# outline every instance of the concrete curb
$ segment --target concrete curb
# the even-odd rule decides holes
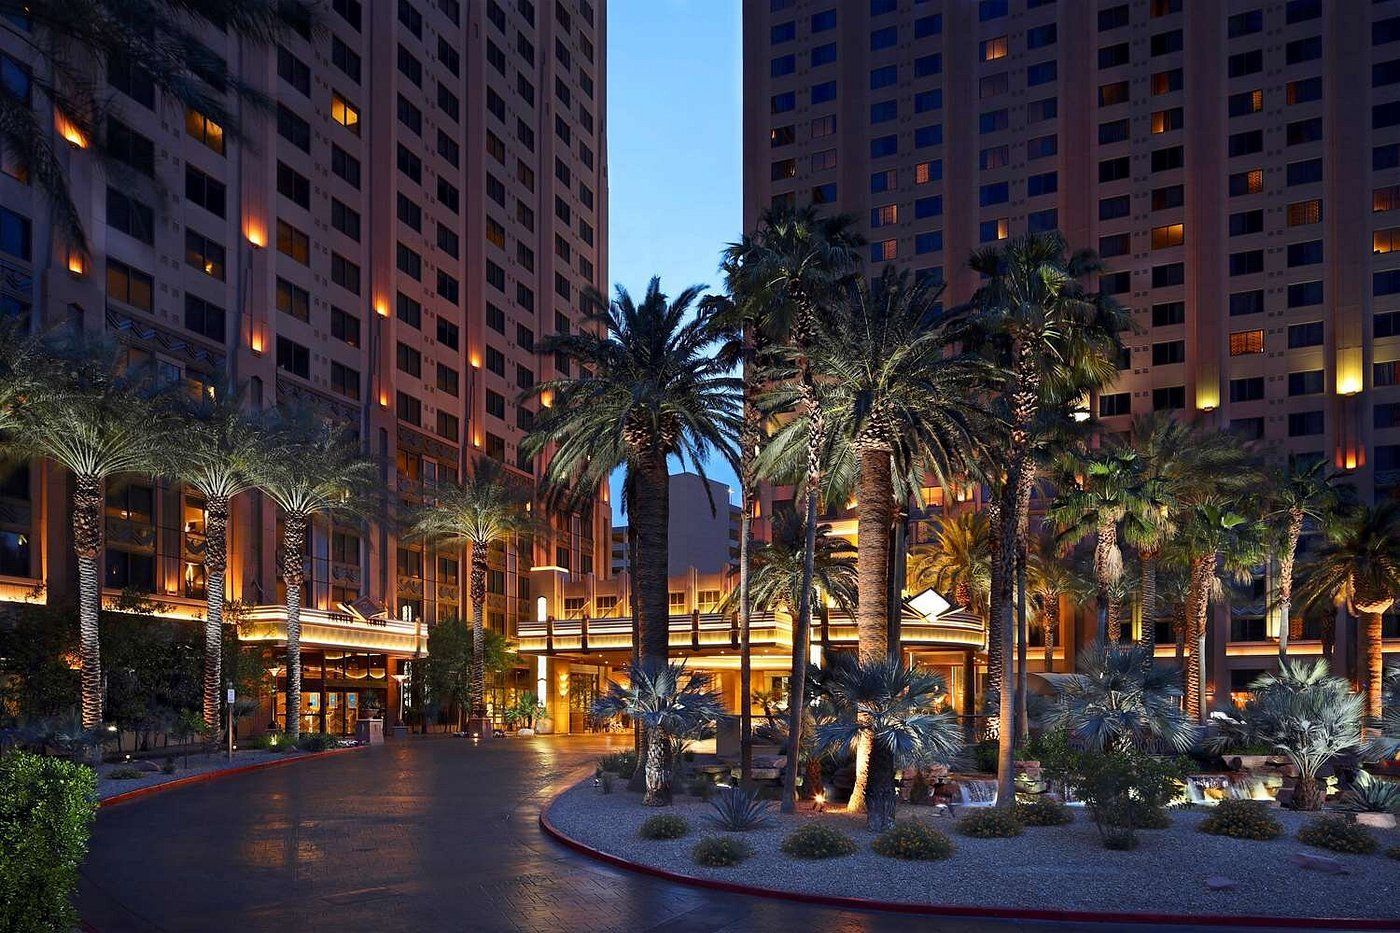
[[[208,781],[245,774],[304,761],[357,751],[370,747],[366,745],[333,749],[265,761],[254,764],[210,771],[136,789],[103,799],[99,803],[99,809],[126,803],[153,794]]]
[[[597,860],[623,869],[694,887],[820,906],[934,916],[1092,923],[1129,923],[1234,927],[1272,927],[1304,929],[1400,931],[1400,919],[1287,917],[1247,915],[1203,915],[1137,912],[1103,912],[1061,909],[893,902],[862,898],[780,890],[683,874],[627,860],[600,850],[567,835],[552,823],[548,814],[562,794],[549,802],[539,813],[539,824],[547,835],[566,847]]]

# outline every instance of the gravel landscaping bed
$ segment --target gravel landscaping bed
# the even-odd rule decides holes
[[[102,765],[98,770],[98,797],[104,799],[135,790],[167,783],[205,773],[258,764],[270,760],[281,760],[304,757],[308,752],[280,752],[272,750],[241,750],[236,752],[231,760],[223,752],[208,754],[189,755],[189,768],[185,768],[183,755],[174,755],[175,773],[165,774],[160,771],[146,772],[139,778],[115,779],[106,776],[114,770],[135,765],[131,762],[121,762]],[[163,759],[151,759],[158,768],[163,763]]]
[[[957,835],[950,819],[933,817],[931,807],[900,806],[899,818],[919,817],[954,840],[955,853],[946,861],[907,862],[876,856],[869,848],[875,836],[864,829],[864,817],[840,813],[779,815],[775,809],[767,827],[741,834],[756,850],[750,860],[732,868],[702,868],[692,861],[690,850],[700,838],[720,831],[709,822],[710,804],[682,795],[671,808],[642,808],[639,795],[618,788],[606,796],[593,787],[591,778],[563,793],[549,809],[549,821],[564,835],[612,855],[681,874],[783,890],[891,901],[1077,910],[1359,918],[1400,918],[1400,861],[1384,856],[1385,848],[1400,844],[1400,831],[1372,831],[1382,844],[1376,855],[1344,855],[1305,846],[1292,837],[1311,814],[1274,811],[1286,828],[1285,837],[1269,842],[1238,840],[1199,832],[1195,827],[1208,810],[1175,810],[1171,829],[1140,832],[1141,845],[1134,851],[1104,850],[1091,819],[1080,810],[1071,825],[1027,828],[1019,838],[978,839]],[[858,844],[857,854],[820,861],[802,861],[785,856],[778,847],[788,832],[810,820],[821,820],[848,833]],[[637,838],[638,825],[657,812],[675,813],[690,822],[689,834],[678,840],[648,841]],[[1336,858],[1349,874],[1329,874],[1292,865],[1288,857],[1298,852]],[[1211,890],[1205,879],[1219,876],[1236,883],[1232,889]]]

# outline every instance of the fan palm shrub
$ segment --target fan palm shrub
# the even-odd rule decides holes
[[[603,721],[625,715],[642,723],[646,733],[644,806],[668,806],[673,799],[666,753],[671,739],[716,723],[725,717],[722,697],[709,686],[708,678],[686,670],[683,662],[656,668],[645,665],[631,667],[627,684],[610,683],[608,691],[594,702],[591,713]]]
[[[30,37],[25,48],[38,59],[28,82],[5,82],[0,88],[0,148],[28,170],[28,176],[50,204],[59,237],[76,248],[86,250],[86,235],[69,187],[70,166],[76,158],[52,129],[55,110],[88,152],[81,158],[102,158],[102,148],[92,145],[107,117],[121,110],[114,97],[92,74],[105,74],[108,66],[128,68],[164,94],[176,113],[195,112],[221,128],[226,137],[238,138],[241,131],[240,115],[251,109],[270,109],[271,101],[259,88],[247,82],[205,43],[210,34],[226,35],[251,46],[269,47],[289,30],[309,30],[317,4],[308,0],[251,0],[190,3],[186,0],[157,0],[135,3],[125,0],[28,0],[4,5],[6,16],[24,22]]]
[[[286,693],[286,730],[295,742],[300,733],[301,693],[301,654],[300,649],[302,590],[306,575],[306,541],[313,519],[319,515],[361,515],[369,509],[370,489],[378,476],[374,464],[362,455],[358,441],[350,430],[310,409],[292,408],[277,411],[268,423],[273,439],[272,452],[262,460],[252,480],[281,509],[283,526],[278,567],[285,587],[287,688]]]
[[[81,672],[80,687],[82,725],[90,730],[102,722],[103,708],[99,623],[101,579],[99,563],[103,547],[105,486],[111,478],[129,472],[157,473],[160,453],[174,442],[171,422],[158,416],[157,389],[148,366],[129,366],[125,352],[114,343],[73,330],[56,333],[44,342],[42,361],[44,386],[26,395],[23,404],[14,409],[16,436],[22,447],[53,460],[72,472],[74,484],[71,502],[74,552],[77,558]]]
[[[432,542],[449,542],[470,547],[469,593],[472,609],[472,662],[470,674],[469,728],[484,736],[490,734],[485,722],[485,652],[481,650],[484,636],[484,617],[490,549],[514,537],[531,533],[537,527],[529,511],[530,498],[527,490],[511,482],[498,462],[488,458],[480,458],[464,483],[439,485],[430,491],[430,500],[417,510],[409,521],[408,538]]]
[[[818,747],[828,751],[851,750],[863,736],[871,747],[866,795],[867,827],[881,833],[893,824],[896,804],[895,772],[900,766],[946,761],[962,750],[962,730],[954,713],[937,710],[947,685],[934,673],[885,658],[863,663],[846,655],[834,656],[816,678],[822,693],[836,709],[836,718],[817,727]]]
[[[1395,595],[1400,592],[1400,501],[1386,500],[1372,506],[1358,503],[1343,512],[1328,526],[1326,539],[1308,561],[1299,590],[1300,602],[1305,606],[1336,601],[1362,616],[1364,622],[1362,644],[1364,675],[1362,679],[1365,701],[1364,713],[1369,720],[1379,720],[1383,711],[1383,615],[1394,603]]]
[[[1096,751],[1129,749],[1187,751],[1196,743],[1198,731],[1179,706],[1182,695],[1179,670],[1151,663],[1145,648],[1137,644],[1088,645],[1079,656],[1077,673],[1054,676],[1057,698],[1046,715],[1050,728],[1065,730],[1074,745]]]
[[[808,355],[817,324],[841,288],[858,269],[860,239],[849,215],[823,216],[813,207],[774,206],[764,212],[755,231],[726,248],[722,263],[729,290],[755,334],[768,345],[790,347],[807,428],[805,481],[802,490],[805,501],[804,527],[808,533],[804,579],[800,586],[792,653],[793,702],[790,707],[790,732],[800,740],[812,606],[811,593],[819,495],[821,490],[825,428]],[[796,797],[796,770],[788,769],[780,806],[785,813],[794,810]]]
[[[1326,661],[1290,658],[1280,663],[1279,672],[1261,676],[1251,686],[1252,695],[1243,709],[1243,716],[1250,732],[1257,740],[1276,748],[1299,772],[1292,805],[1298,810],[1318,810],[1324,800],[1318,777],[1322,769],[1339,756],[1358,750],[1362,745],[1362,697],[1352,692],[1345,679],[1331,676]]]
[[[998,517],[1001,567],[1011,568],[1025,547],[1031,490],[1035,482],[1034,460],[1037,436],[1052,432],[1070,420],[1071,409],[1083,394],[1116,379],[1121,333],[1129,327],[1129,317],[1109,297],[1088,291],[1081,283],[1101,269],[1096,256],[1089,252],[1069,254],[1065,239],[1058,233],[1030,234],[975,253],[969,263],[984,279],[971,301],[957,312],[960,336],[966,344],[982,351],[999,370],[995,391],[1005,402],[1010,427],[1006,438],[1004,491]],[[1013,698],[1010,679],[1002,676],[999,693],[999,806],[1013,806],[1012,780]],[[999,607],[994,586],[992,636],[1000,641],[1004,658],[1013,642],[1013,624],[1009,601]]]
[[[205,538],[206,606],[204,636],[203,721],[210,730],[218,728],[222,677],[222,636],[228,549],[228,530],[233,499],[252,488],[272,448],[266,420],[248,410],[246,388],[221,377],[210,382],[208,390],[195,396],[180,395],[176,412],[181,432],[181,442],[163,451],[164,471],[196,491],[205,501]]]

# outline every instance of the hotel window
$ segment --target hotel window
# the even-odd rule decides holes
[[[1000,72],[981,78],[979,82],[979,98],[984,99],[1001,95],[1009,92],[1009,76],[1007,72]]]
[[[1163,327],[1184,324],[1186,316],[1185,305],[1184,301],[1176,301],[1154,304],[1152,308],[1152,327]]]
[[[1321,158],[1289,163],[1286,168],[1286,185],[1291,186],[1321,182],[1323,178],[1323,169],[1322,160]]]
[[[1098,178],[1100,183],[1108,183],[1129,178],[1131,173],[1131,163],[1128,155],[1100,161],[1098,167]]]
[[[1262,249],[1237,252],[1229,254],[1229,276],[1243,276],[1262,273],[1264,264],[1264,253]]]
[[[185,303],[184,326],[188,329],[218,343],[223,343],[225,339],[225,325],[226,315],[223,309],[186,291]]]
[[[1131,271],[1126,271],[1100,275],[1100,290],[1106,294],[1114,295],[1123,294],[1131,290]]]
[[[276,283],[276,301],[278,310],[304,322],[309,322],[310,295],[308,291],[279,277]]]
[[[1287,222],[1289,226],[1294,226],[1318,223],[1322,221],[1322,199],[1311,199],[1304,201],[1291,203],[1287,207]]]
[[[278,335],[276,347],[277,358],[276,363],[278,368],[303,378],[310,379],[310,352],[308,348],[285,337]]]
[[[686,603],[686,595],[684,591],[677,592],[673,591],[668,592],[668,605],[672,614],[684,612]]]
[[[1230,16],[1227,21],[1227,33],[1229,38],[1235,38],[1263,31],[1263,10],[1255,9]]]
[[[787,91],[772,96],[770,102],[770,113],[775,114],[787,112],[795,109],[796,103],[796,96],[794,91]]]
[[[1228,156],[1235,157],[1257,153],[1263,150],[1263,136],[1262,131],[1257,129],[1231,134],[1228,138]]]
[[[1262,209],[1234,213],[1229,216],[1228,230],[1231,237],[1252,234],[1262,232],[1263,228],[1263,213]]]
[[[106,294],[108,301],[113,300],[150,312],[153,308],[153,278],[148,274],[109,257],[107,261],[107,279]]]
[[[770,167],[770,180],[775,181],[783,180],[796,177],[797,171],[797,164],[795,159],[787,159],[773,162]]]
[[[1373,189],[1372,212],[1386,212],[1400,208],[1400,184]]]
[[[1111,258],[1129,254],[1131,250],[1131,234],[1127,233],[1119,233],[1099,237],[1098,251],[1100,258]]]
[[[225,217],[226,207],[226,185],[187,163],[185,177],[185,193],[187,199],[220,218]]]
[[[357,190],[360,188],[361,171],[360,162],[338,146],[332,144],[331,151],[331,166],[332,172]]]
[[[1108,417],[1131,414],[1131,392],[1126,392],[1111,394],[1101,395],[1099,399],[1099,417]]]
[[[812,139],[824,138],[835,134],[836,128],[836,119],[835,115],[827,115],[825,116],[813,118],[810,123],[810,129],[809,134]]]
[[[1288,437],[1313,436],[1323,434],[1325,429],[1325,417],[1323,411],[1316,411],[1298,412],[1288,413]]]
[[[1232,357],[1245,355],[1260,354],[1264,353],[1264,333],[1262,329],[1230,333],[1229,341],[1229,352]]]
[[[1125,42],[1099,48],[1097,60],[1099,69],[1107,69],[1130,63],[1130,49],[1128,43]]]
[[[773,128],[770,133],[770,147],[777,148],[795,143],[795,127],[791,125]],[[563,167],[566,172],[567,168],[560,163],[556,163],[558,167]]]
[[[1263,70],[1263,57],[1262,50],[1257,49],[1231,55],[1228,60],[1227,70],[1230,78],[1235,78],[1256,73]]]
[[[1231,94],[1228,99],[1228,112],[1230,117],[1244,116],[1262,111],[1263,97],[1262,89]]]
[[[870,31],[870,51],[879,51],[896,46],[898,39],[898,27],[893,25]]]
[[[981,60],[985,62],[1005,58],[1008,54],[1008,36],[1000,36],[983,40],[979,45],[979,55]]]
[[[1177,223],[1153,228],[1151,235],[1151,249],[1162,249],[1181,245],[1184,241],[1184,224]]]
[[[914,107],[916,114],[941,109],[943,100],[941,88],[935,88],[916,93],[914,97]]]
[[[1315,264],[1323,263],[1324,249],[1323,240],[1315,240],[1306,242],[1289,244],[1287,248],[1287,263],[1290,268]]]
[[[837,60],[837,47],[835,43],[827,43],[811,49],[809,61],[810,61],[810,67],[819,67],[833,63]]]
[[[1322,54],[1322,41],[1320,36],[1312,36],[1290,41],[1285,46],[1285,61],[1287,65],[1294,65],[1320,58]]]
[[[983,221],[979,224],[979,242],[988,242],[1006,239],[1009,235],[1009,220],[1005,217],[991,220]]]
[[[924,219],[942,215],[942,196],[929,196],[917,199],[914,203],[916,219]]]
[[[1184,124],[1183,108],[1178,107],[1165,110],[1155,111],[1152,115],[1152,133],[1158,134],[1180,129]]]
[[[811,157],[811,171],[815,172],[834,169],[837,163],[837,152],[834,148],[814,153]]]
[[[1058,190],[1058,173],[1053,171],[1031,175],[1026,180],[1026,193],[1029,198],[1054,193]]]
[[[1378,230],[1373,233],[1373,253],[1388,253],[1400,249],[1400,227]]]
[[[279,252],[304,265],[309,265],[309,237],[303,232],[284,221],[277,221],[277,248]]]
[[[1386,387],[1400,385],[1400,361],[1390,361],[1386,362],[1377,362],[1373,364],[1373,384],[1377,387]]]
[[[811,195],[812,203],[817,204],[826,204],[835,203],[837,196],[837,186],[834,182],[821,185],[811,188]]]
[[[1230,196],[1238,196],[1259,193],[1263,191],[1264,174],[1261,168],[1232,174],[1229,178],[1229,190]]]
[[[915,166],[914,176],[916,185],[922,185],[942,178],[942,160],[931,160],[918,163]]]
[[[1293,122],[1286,125],[1285,136],[1287,145],[1296,145],[1319,141],[1323,138],[1323,125],[1320,117]]]
[[[1054,96],[1030,102],[1026,106],[1026,119],[1028,123],[1035,123],[1053,119],[1058,115],[1058,100]]]
[[[1323,345],[1324,339],[1324,324],[1320,321],[1289,325],[1287,332],[1287,344],[1289,349],[1296,349],[1306,347]]]
[[[1296,396],[1320,394],[1324,392],[1324,370],[1318,369],[1306,371],[1292,372],[1288,374],[1288,396]]]
[[[338,307],[331,307],[331,330],[333,338],[342,341],[351,347],[358,348],[360,344],[360,320]]]
[[[1161,366],[1177,364],[1185,362],[1186,356],[1185,344],[1184,340],[1156,342],[1152,346],[1152,366]]]
[[[1182,30],[1178,29],[1155,34],[1150,37],[1150,55],[1157,56],[1173,53],[1181,50],[1183,42]]]
[[[871,261],[875,262],[888,261],[895,259],[897,255],[897,239],[888,239],[883,241],[872,243],[870,247]]]
[[[1006,167],[1009,163],[1009,145],[1000,145],[982,149],[979,155],[979,168],[984,171]]]
[[[894,224],[898,222],[898,205],[891,204],[872,209],[871,214],[871,226],[876,228]]]
[[[1287,304],[1289,308],[1303,307],[1323,303],[1324,288],[1321,281],[1290,284],[1287,289]]]
[[[1313,77],[1292,81],[1287,84],[1285,90],[1285,100],[1288,105],[1293,105],[1320,100],[1322,95],[1322,83],[1320,77]]]
[[[1130,197],[1126,194],[1114,197],[1099,199],[1099,220],[1108,220],[1128,216],[1131,209]]]
[[[396,394],[396,417],[400,420],[415,426],[422,425],[422,405],[420,400],[399,390]]]
[[[1150,164],[1152,173],[1182,168],[1184,164],[1184,146],[1174,146],[1152,151]]]
[[[1400,427],[1400,403],[1393,403],[1376,404],[1373,408],[1373,427],[1377,429],[1387,429]]]
[[[1154,411],[1175,410],[1185,408],[1185,386],[1178,385],[1155,388],[1152,393]]]
[[[882,193],[892,190],[897,187],[897,172],[892,168],[878,172],[872,173],[870,177],[870,193]]]
[[[334,121],[345,127],[358,136],[360,132],[360,115],[358,109],[345,98],[337,92],[332,92],[331,115]]]
[[[997,110],[984,112],[979,115],[979,133],[984,134],[1005,130],[1009,122],[1009,116],[1006,108]]]
[[[422,306],[418,301],[400,292],[396,296],[396,318],[402,323],[415,329],[421,329]]]
[[[1129,81],[1120,81],[1099,86],[1098,91],[1098,107],[1106,107],[1129,102]]]
[[[185,124],[187,134],[221,156],[225,153],[225,137],[223,127],[193,109],[187,107],[186,112]]]
[[[1179,68],[1172,69],[1152,74],[1150,81],[1151,94],[1157,96],[1181,90],[1183,86],[1183,71]]]
[[[1265,384],[1263,376],[1256,376],[1229,380],[1229,398],[1232,403],[1240,403],[1263,399],[1265,391]]]
[[[898,153],[897,135],[887,135],[870,140],[870,158],[876,158],[888,157]]]
[[[399,370],[420,379],[422,372],[422,360],[421,353],[416,349],[402,342],[398,342],[396,346],[396,365]]]
[[[1379,338],[1400,336],[1400,311],[1392,311],[1390,312],[1378,313],[1373,316],[1373,336]]]
[[[869,76],[869,89],[873,91],[894,85],[897,81],[897,65],[888,65],[870,70]]]
[[[330,365],[330,378],[331,388],[338,393],[352,400],[360,400],[360,375],[357,371],[333,360]]]
[[[1055,155],[1057,154],[1057,135],[1050,134],[1028,140],[1026,144],[1027,160],[1034,160]]]

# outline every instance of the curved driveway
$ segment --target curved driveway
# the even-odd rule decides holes
[[[101,811],[79,891],[80,910],[88,927],[97,931],[438,931],[667,931],[673,933],[761,931],[973,931],[1014,925],[826,909],[695,889],[610,868],[566,850],[545,837],[536,823],[540,806],[609,745],[623,745],[629,738],[550,738],[497,740],[477,747],[462,739],[431,736],[174,790]],[[1017,929],[1069,931],[1083,925],[1017,923]],[[1142,926],[1102,927],[1097,930],[1147,930]]]

